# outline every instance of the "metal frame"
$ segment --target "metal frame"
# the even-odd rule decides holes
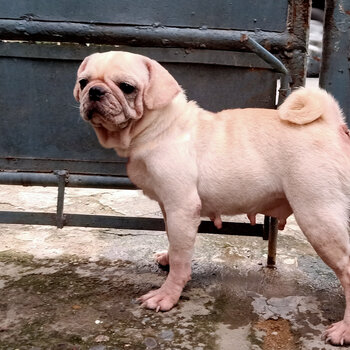
[[[216,50],[228,53],[233,50],[232,59],[239,65],[254,68],[271,69],[280,75],[281,83],[278,104],[288,95],[291,87],[303,85],[306,67],[306,50],[305,45],[308,28],[310,1],[298,0],[289,0],[289,9],[286,28],[283,32],[247,31],[206,28],[178,28],[159,25],[141,26],[123,25],[125,24],[112,25],[100,23],[77,23],[67,21],[45,20],[28,17],[0,19],[0,40],[6,40],[0,44],[0,53],[16,46],[19,52],[29,44],[6,42],[12,40],[60,42],[102,44],[101,51],[105,50],[107,44],[127,45],[129,51],[137,51],[141,47],[144,54],[149,49],[155,59],[159,59],[156,54],[167,55],[171,63],[171,54],[180,55],[185,62],[188,56],[195,56],[197,51],[203,53]],[[30,169],[31,159],[27,159],[28,167],[21,168],[21,172],[17,172],[16,159],[8,158],[7,172],[0,172],[0,184],[58,186],[57,213],[20,212],[0,211],[0,223],[40,224],[51,225],[61,228],[65,226],[78,226],[165,231],[163,219],[117,217],[109,216],[68,214],[64,212],[64,195],[65,187],[97,187],[120,189],[135,189],[126,176],[123,162],[117,161],[117,178],[109,172],[96,176],[96,173],[72,174],[64,170],[59,170],[52,173],[32,173],[35,169]],[[267,266],[273,267],[276,262],[276,254],[278,225],[275,218],[265,217],[264,224],[251,225],[242,223],[223,223],[223,228],[218,231],[210,221],[204,221],[200,224],[198,232],[202,233],[235,234],[246,236],[257,236],[269,241]],[[45,160],[35,159],[37,171],[45,171]],[[81,45],[77,48],[83,57],[88,54],[89,48]],[[55,60],[55,46],[45,44],[51,48],[49,54]],[[57,161],[57,169],[64,169],[64,161]],[[42,49],[45,45],[33,45],[32,50]],[[229,65],[229,62],[212,62],[219,65]],[[198,55],[195,59],[200,64],[202,58]],[[67,58],[70,54],[71,46],[67,51]],[[99,46],[94,47],[99,52]],[[179,62],[174,57],[174,63]],[[44,164],[44,170],[39,166]],[[43,53],[37,52],[38,57]],[[182,56],[182,51],[187,53]],[[25,164],[26,159],[21,159]]]
[[[95,215],[64,214],[64,203],[65,187],[71,187],[125,189],[137,189],[128,178],[123,179],[113,177],[74,175],[70,175],[67,171],[61,170],[50,174],[12,173],[0,173],[0,183],[10,185],[34,186],[34,185],[58,187],[57,204],[57,213],[26,212],[4,211],[0,211],[0,223],[15,224],[47,225],[56,226],[59,228],[66,226],[76,226],[97,227],[139,230],[165,231],[164,219],[150,218],[120,217],[112,216]],[[233,234],[240,231],[240,235],[247,236],[258,236],[268,240],[268,230],[264,229],[264,225],[260,224],[251,227],[247,224],[241,223],[224,222],[222,229],[218,230],[210,221],[202,221],[199,227],[199,233]]]

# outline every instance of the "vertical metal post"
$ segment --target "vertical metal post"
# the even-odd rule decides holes
[[[268,248],[267,267],[271,267],[274,268],[276,264],[277,243],[278,227],[278,219],[271,217],[269,217],[269,233]]]
[[[67,183],[68,172],[64,170],[60,170],[55,172],[55,173],[58,177],[58,186],[57,207],[56,218],[57,224],[57,228],[62,228],[64,227],[65,219],[63,211],[64,213],[64,200],[66,181]]]
[[[268,240],[268,248],[267,267],[274,268],[275,268],[276,262],[277,245],[278,225],[278,219],[272,217],[266,216],[264,218],[264,240]]]
[[[348,123],[350,123],[350,100],[349,96],[350,86],[350,0],[327,0],[326,2],[324,26],[323,43],[320,78],[320,86],[332,94],[338,101],[343,111]]]
[[[263,233],[263,240],[267,240],[269,239],[270,231],[269,233],[270,229],[270,217],[268,216],[264,216]]]

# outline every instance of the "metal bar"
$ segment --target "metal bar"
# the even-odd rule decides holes
[[[69,175],[67,183],[67,187],[73,187],[96,188],[100,188],[121,189],[137,189],[137,187],[126,177],[99,176],[77,175]]]
[[[177,63],[202,64],[226,66],[263,68],[268,69],[272,67],[255,54],[248,52],[231,51],[196,49],[190,50],[182,48],[138,47],[130,47],[110,45],[96,45],[92,44],[88,46],[82,45],[75,45],[64,43],[57,44],[55,43],[42,43],[38,44],[31,42],[14,42],[0,42],[0,57],[12,58],[61,60],[74,61],[82,60],[87,56],[97,52],[117,51],[120,50],[144,55],[156,60],[161,63]]]
[[[245,34],[241,35],[241,42],[243,42],[249,49],[255,53],[260,57],[266,62],[273,67],[276,71],[286,75],[288,74],[288,71],[281,61],[274,56],[256,41],[249,36]]]
[[[241,41],[253,52],[255,53],[266,62],[274,69],[281,74],[281,85],[279,91],[278,105],[280,105],[284,100],[290,93],[290,75],[288,70],[282,62],[257,42],[249,36],[244,33],[241,37]]]
[[[263,240],[269,240],[270,228],[270,217],[265,215],[264,217],[263,234]]]
[[[66,226],[82,227],[109,228],[135,230],[158,231],[165,231],[164,220],[159,218],[128,217],[109,216],[99,215],[71,214],[66,214]]]
[[[69,22],[46,22],[19,20],[2,19],[0,22],[0,40],[29,40],[33,41],[89,43],[136,46],[174,47],[208,49],[237,50],[244,50],[245,46],[240,40],[242,31],[228,30],[204,29],[197,29],[166,27],[115,25],[107,25],[85,24]],[[288,47],[289,50],[304,50],[304,44],[296,37],[291,33],[280,33],[257,31],[251,33],[255,40],[262,42],[266,41],[270,47]]]
[[[165,231],[164,220],[159,218],[127,217],[107,216],[99,215],[65,214],[65,226],[82,226],[87,227],[124,229],[135,230]],[[211,221],[202,221],[198,229],[198,233],[224,234],[231,235],[252,236],[263,237],[263,224],[258,224],[252,226],[246,223],[224,222],[222,230],[218,230]],[[56,213],[22,212],[0,211],[0,223],[7,224],[18,224],[47,225],[56,226]]]
[[[10,151],[4,151],[3,145],[0,156],[0,175],[2,170],[11,172],[34,173],[49,174],[58,169],[68,169],[71,174],[90,175],[121,177],[127,177],[126,172],[126,162],[119,160],[116,154],[113,154],[114,159],[103,161],[95,159],[87,160],[72,160],[65,157],[64,153],[60,155],[61,159],[53,158],[47,154],[46,158],[30,157],[17,157],[15,154],[9,155]],[[21,120],[26,113],[21,114],[23,115],[18,116],[18,120]],[[36,147],[37,147],[41,144],[39,141],[35,141]],[[71,111],[65,109],[64,112],[70,115]],[[37,111],[37,107],[33,106],[33,111]],[[21,145],[19,152],[23,152],[22,146]],[[40,117],[36,116],[36,120],[40,120]],[[101,152],[101,157],[104,157],[103,152]],[[30,152],[32,151],[25,150],[25,152]],[[4,125],[2,121],[1,127]],[[23,103],[27,105],[25,101]],[[37,135],[41,135],[39,132]],[[3,98],[1,102],[5,99]],[[47,105],[43,102],[45,106]]]
[[[64,212],[63,214],[64,206],[64,201],[65,189],[68,173],[67,171],[61,170],[56,172],[56,174],[58,178],[58,186],[57,207],[57,211],[56,216],[57,228],[63,228],[64,224]]]
[[[263,237],[263,225],[261,224],[251,225],[247,223],[227,222],[222,222],[222,229],[217,229],[214,224],[210,221],[202,221],[198,229],[198,233],[202,233],[223,234],[228,235],[253,236]]]
[[[136,186],[132,184],[128,178],[124,177],[101,176],[85,175],[70,175],[66,174],[66,187],[73,187],[96,188],[126,189],[136,189]],[[41,173],[10,172],[0,172],[0,184],[7,185],[37,186],[45,186],[54,187],[58,186],[58,179],[55,174]]]
[[[268,252],[267,263],[267,267],[275,268],[276,263],[277,241],[278,229],[278,221],[276,218],[270,217],[269,230]]]
[[[0,223],[5,224],[18,224],[39,225],[43,225],[56,226],[57,223],[56,218],[56,213],[52,213],[30,212],[8,211],[0,211]]]

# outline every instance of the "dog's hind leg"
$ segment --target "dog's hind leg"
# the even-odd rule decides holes
[[[313,196],[305,197],[309,199],[301,201],[299,200],[295,203],[292,198],[290,201],[297,221],[301,229],[318,254],[328,266],[332,268],[343,286],[346,300],[346,308],[343,320],[332,325],[324,332],[323,337],[326,341],[336,345],[342,345],[350,342],[350,246],[348,232],[348,219],[347,200],[342,193],[335,191],[326,202],[324,198],[314,198],[318,196],[313,193]],[[326,190],[329,195],[332,191]]]

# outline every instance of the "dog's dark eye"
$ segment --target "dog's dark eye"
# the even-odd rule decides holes
[[[86,79],[81,79],[79,82],[81,90],[82,90],[87,86],[88,82],[88,80]]]
[[[136,88],[133,86],[127,83],[123,82],[119,84],[119,88],[126,94],[130,94],[135,91]]]

